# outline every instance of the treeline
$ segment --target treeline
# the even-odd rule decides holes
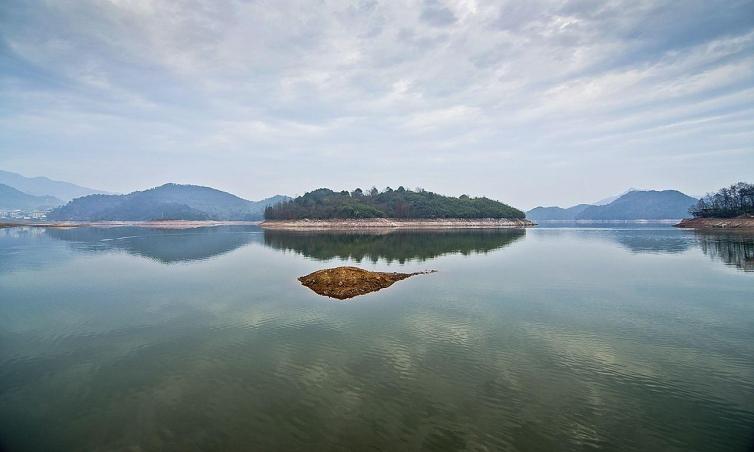
[[[714,193],[710,193],[700,199],[689,211],[694,217],[709,218],[730,218],[742,215],[754,215],[754,185],[742,182],[740,182],[729,187],[725,187]]]
[[[337,192],[324,188],[313,191],[289,201],[267,207],[265,211],[265,218],[271,220],[324,219],[356,219],[379,218],[431,219],[456,218],[468,219],[485,218],[498,218],[525,219],[525,213],[508,205],[484,197],[474,198],[464,195],[457,198],[444,196],[420,189],[413,191],[400,187],[394,190],[389,187],[381,192],[374,188],[365,193],[358,188],[351,192],[345,191]]]

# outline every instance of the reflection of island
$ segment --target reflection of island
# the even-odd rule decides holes
[[[744,271],[754,271],[754,234],[735,232],[721,233],[717,232],[713,233],[697,230],[695,234],[697,242],[702,251],[713,259],[723,262],[724,264],[734,266]]]
[[[745,271],[754,271],[754,233],[738,231],[724,232],[697,230],[692,234],[680,233],[676,230],[666,229],[649,229],[645,230],[612,231],[611,238],[634,253],[676,254],[698,247],[706,255],[727,265],[731,265]]]
[[[123,250],[131,254],[150,258],[163,263],[169,263],[202,260],[232,251],[251,242],[261,240],[261,232],[257,226],[219,226],[187,229],[160,229],[136,227],[122,227],[106,228],[88,227],[65,229],[50,228],[45,230],[48,236],[68,242],[77,250],[94,252],[98,251]]]
[[[308,257],[320,260],[325,260],[338,257],[343,259],[350,258],[358,262],[366,258],[375,263],[381,258],[402,263],[410,259],[424,260],[451,253],[459,253],[465,255],[472,253],[483,253],[504,247],[524,237],[526,233],[524,229],[507,229],[503,230],[461,230],[409,231],[403,230],[379,233],[375,232],[327,232],[264,230],[264,243],[270,247],[282,250],[290,250]]]

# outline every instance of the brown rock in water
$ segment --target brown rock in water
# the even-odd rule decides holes
[[[298,278],[301,283],[318,294],[338,299],[346,299],[376,291],[390,286],[397,281],[416,275],[434,272],[400,273],[373,272],[355,267],[343,267],[320,270]]]

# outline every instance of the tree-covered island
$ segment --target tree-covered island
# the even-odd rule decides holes
[[[464,195],[457,197],[444,196],[421,189],[411,190],[400,187],[394,190],[389,187],[382,191],[373,188],[367,193],[358,188],[350,192],[345,190],[338,192],[325,188],[320,188],[291,200],[267,207],[264,214],[266,220],[299,220],[374,219],[382,218],[401,219],[498,219],[525,220],[525,213],[504,203],[483,197],[471,197]]]

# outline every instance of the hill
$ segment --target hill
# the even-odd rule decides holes
[[[265,206],[290,199],[283,196],[277,196],[256,202],[246,200],[226,192],[208,187],[167,183],[162,186],[143,191],[138,191],[125,195],[91,195],[75,199],[67,204],[52,211],[47,217],[56,220],[113,221],[185,220],[233,220],[250,221],[262,219]]]
[[[100,193],[108,193],[104,191],[80,186],[67,182],[57,181],[44,177],[26,177],[16,173],[0,170],[0,184],[5,184],[27,194],[38,196],[52,196],[66,202],[78,197]]]
[[[46,210],[62,204],[62,201],[52,196],[36,196],[25,193],[5,184],[0,184],[0,209],[5,210],[21,210],[25,211],[36,210]]]
[[[474,198],[464,195],[457,198],[445,196],[422,190],[412,191],[400,187],[395,190],[388,188],[381,193],[374,189],[368,194],[363,193],[361,189],[357,189],[352,192],[344,191],[338,192],[325,188],[318,189],[289,201],[265,208],[265,219],[272,220],[325,219],[356,219],[379,218],[422,219],[441,219],[450,218],[469,219],[490,218],[523,219],[526,215],[521,211],[503,203],[482,197]]]
[[[675,190],[654,191],[656,190],[640,191],[636,190],[628,192],[609,204],[602,206],[590,206],[576,216],[577,220],[657,220],[684,218],[688,216],[689,210],[698,200]]]
[[[568,208],[554,207],[537,207],[526,212],[526,217],[531,220],[536,221],[572,221],[587,208],[592,207],[590,204],[580,204]]]

